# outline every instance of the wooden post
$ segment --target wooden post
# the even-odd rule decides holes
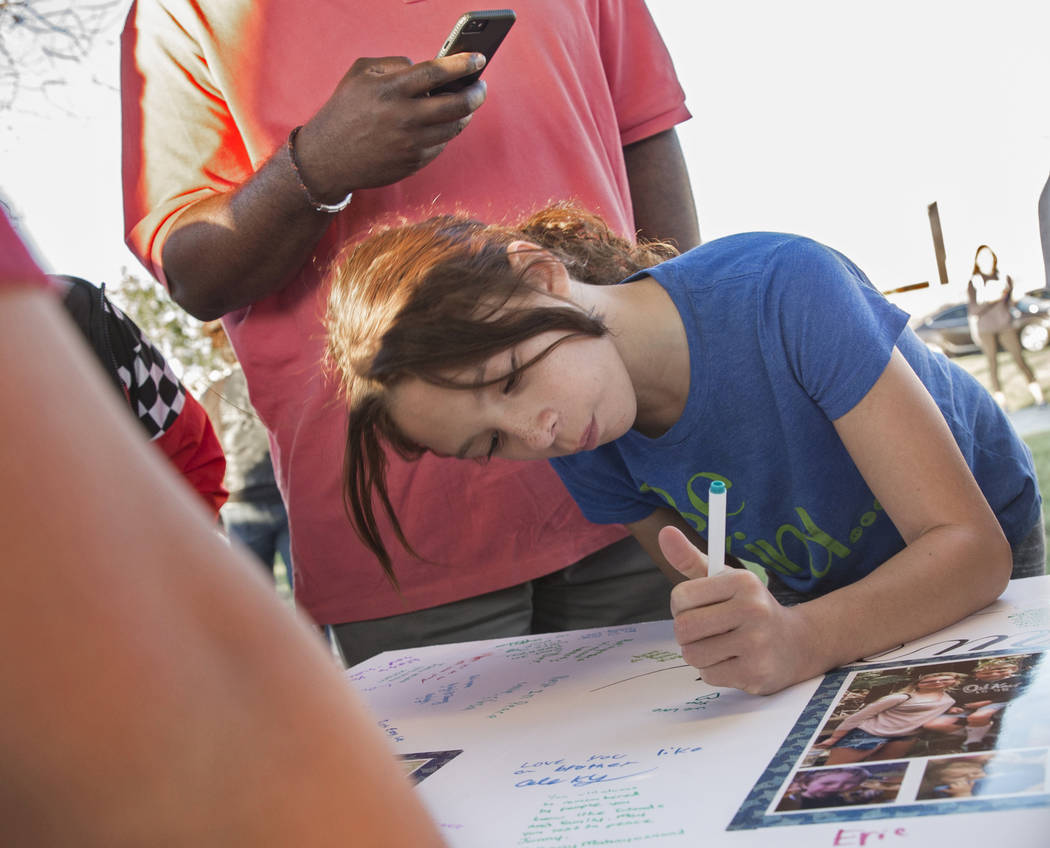
[[[943,286],[948,283],[948,278],[946,264],[946,256],[937,203],[934,202],[928,205],[928,212],[937,263],[940,282]]]

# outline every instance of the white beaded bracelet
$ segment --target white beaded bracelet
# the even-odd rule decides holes
[[[302,124],[292,129],[287,140],[287,146],[289,157],[299,185],[312,208],[319,212],[332,213],[340,212],[348,206],[351,201],[353,192],[348,193],[343,200],[335,204],[325,204],[316,200],[311,192],[304,182],[295,152],[295,140],[298,133],[302,128]]]

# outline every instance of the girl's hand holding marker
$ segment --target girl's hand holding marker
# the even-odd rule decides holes
[[[777,691],[799,679],[799,646],[806,637],[799,607],[781,607],[755,574],[745,569],[733,568],[708,576],[708,557],[692,544],[679,529],[669,526],[659,532],[659,545],[667,561],[688,579],[674,587],[671,594],[671,611],[674,618],[674,633],[685,661],[698,669],[704,682],[714,686],[734,687],[753,694],[765,694]]]

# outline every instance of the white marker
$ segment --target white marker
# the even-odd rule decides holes
[[[727,489],[725,483],[719,479],[710,483],[709,494],[708,556],[709,560],[708,573],[709,577],[719,574],[725,566],[726,530],[726,495]]]

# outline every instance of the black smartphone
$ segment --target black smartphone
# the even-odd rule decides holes
[[[485,54],[487,67],[500,44],[516,20],[515,12],[509,9],[466,12],[459,18],[438,54],[437,58],[464,52],[476,52]],[[449,82],[432,90],[431,95],[458,91],[476,81],[483,71],[477,71]]]

